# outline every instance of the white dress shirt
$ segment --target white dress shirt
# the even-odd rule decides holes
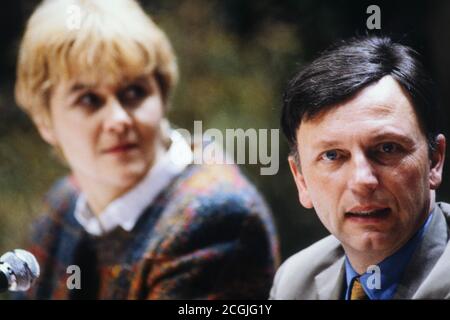
[[[146,208],[152,203],[155,198],[163,189],[167,187],[174,177],[183,171],[193,160],[193,154],[189,145],[179,132],[172,129],[170,134],[171,144],[169,148],[164,154],[152,167],[144,178],[134,187],[126,193],[111,202],[99,215],[95,215],[91,210],[83,193],[80,194],[77,200],[74,214],[76,219],[88,233],[98,236],[106,233],[114,229],[119,226],[127,231],[131,231]]]

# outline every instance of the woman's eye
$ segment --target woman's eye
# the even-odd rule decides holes
[[[77,101],[77,104],[91,108],[97,108],[101,107],[103,103],[103,99],[99,96],[97,94],[91,93],[87,93],[80,96]]]
[[[333,161],[339,158],[339,155],[337,151],[335,150],[330,150],[325,152],[324,152],[321,157],[324,160]]]
[[[120,100],[125,104],[134,104],[139,102],[148,95],[146,89],[141,86],[137,85],[132,85],[123,90],[119,95]]]

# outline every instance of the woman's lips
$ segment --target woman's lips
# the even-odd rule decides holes
[[[128,144],[123,144],[115,146],[106,150],[105,153],[109,153],[111,154],[118,153],[122,153],[127,152],[136,148],[137,146],[137,144],[133,143],[126,143]]]

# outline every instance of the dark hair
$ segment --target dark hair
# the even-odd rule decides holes
[[[292,154],[296,155],[297,148],[296,133],[302,119],[308,120],[322,112],[350,98],[362,89],[388,75],[392,76],[409,94],[411,99],[421,127],[428,141],[430,152],[434,150],[436,146],[435,139],[438,133],[438,108],[433,83],[419,60],[419,54],[410,47],[394,42],[389,37],[367,36],[343,41],[326,50],[316,59],[296,74],[294,78],[289,82],[284,95],[281,122],[282,129],[288,140]]]

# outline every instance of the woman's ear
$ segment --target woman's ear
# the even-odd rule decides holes
[[[169,148],[171,143],[172,142],[170,137],[171,131],[171,127],[169,121],[165,117],[161,119],[160,124],[160,132],[163,143],[166,148]]]
[[[444,134],[439,134],[436,138],[436,149],[432,152],[431,156],[429,178],[430,188],[434,190],[438,188],[442,181],[442,175],[445,158],[446,144],[446,140]]]
[[[313,208],[313,206],[309,193],[303,174],[302,174],[300,169],[300,165],[293,156],[289,156],[288,161],[289,161],[290,169],[297,187],[299,199],[300,203],[306,208],[309,209]]]
[[[53,146],[56,146],[57,142],[54,132],[54,129],[49,118],[49,116],[41,116],[37,118],[36,117],[35,123],[37,127],[39,133],[42,138],[48,143]]]

